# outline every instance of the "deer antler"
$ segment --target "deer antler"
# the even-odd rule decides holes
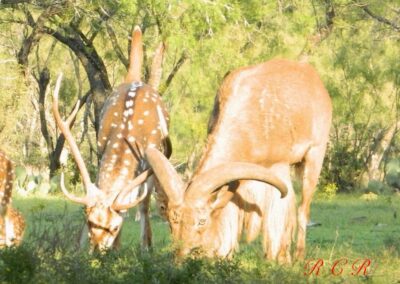
[[[146,148],[146,158],[148,162],[151,166],[158,180],[159,181],[168,197],[170,203],[174,206],[178,206],[183,203],[183,199],[184,191],[186,186],[178,174],[175,169],[166,157],[158,150],[154,148]]]
[[[131,44],[131,48],[129,62],[129,66],[128,73],[125,79],[125,83],[130,83],[134,81],[141,81],[141,69],[143,60],[143,56],[142,35],[141,30],[139,26],[135,26],[135,27],[132,34]]]
[[[53,99],[53,114],[57,124],[68,143],[75,161],[80,171],[84,185],[86,189],[88,195],[92,195],[97,188],[90,180],[90,176],[82,157],[78,147],[75,141],[69,128],[71,123],[75,117],[79,109],[79,100],[77,103],[71,115],[67,119],[65,123],[61,118],[59,111],[58,95],[62,79],[62,74],[61,72],[57,79],[56,85],[54,90]],[[74,201],[81,203],[86,201],[86,199],[75,198],[71,198],[71,194],[66,195],[67,197]],[[65,184],[64,186],[63,183],[61,187],[64,193],[66,192]],[[62,179],[63,182],[63,176]],[[76,200],[79,199],[79,201]]]
[[[113,203],[112,208],[117,211],[124,210],[131,208],[135,206],[139,203],[146,197],[148,189],[147,190],[147,185],[148,184],[144,183],[153,173],[151,169],[148,169],[136,177],[132,182],[127,189],[123,191],[119,194],[118,195],[115,202]],[[132,201],[127,203],[120,201],[122,198],[122,200],[126,198],[128,194],[132,192],[132,190],[142,184],[143,182],[145,186],[145,189],[141,196]]]
[[[164,49],[164,44],[161,42],[158,47],[153,58],[150,77],[148,83],[157,91],[160,83],[162,72],[162,65]]]
[[[200,196],[208,196],[213,192],[221,188],[221,186],[225,185],[233,181],[240,180],[256,180],[270,184],[280,191],[282,198],[286,196],[288,191],[287,187],[282,179],[271,170],[257,164],[242,162],[230,162],[215,167],[199,175],[193,179],[186,191],[186,197],[189,199],[196,199]]]

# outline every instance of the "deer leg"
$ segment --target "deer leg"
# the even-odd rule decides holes
[[[142,246],[143,249],[148,249],[151,247],[152,243],[152,233],[150,223],[149,209],[150,209],[151,194],[153,189],[153,178],[150,177],[146,182],[146,183],[143,185],[148,187],[148,193],[144,200],[141,202],[139,206],[140,218],[141,234]]]
[[[268,190],[272,190],[265,218],[264,241],[264,248],[265,256],[269,259],[277,259],[279,263],[290,263],[291,261],[290,248],[292,240],[292,234],[295,224],[295,199],[294,192],[290,176],[290,169],[289,165],[276,165],[272,168],[278,173],[285,182],[288,189],[288,195],[282,199],[277,191],[273,189]]]
[[[310,206],[314,192],[315,192],[322,166],[325,151],[326,147],[324,146],[322,147],[318,147],[312,148],[306,153],[305,158],[303,162],[302,198],[301,204],[298,210],[298,225],[297,238],[296,259],[300,260],[304,259],[305,254],[306,232],[307,224],[309,220],[310,212]]]

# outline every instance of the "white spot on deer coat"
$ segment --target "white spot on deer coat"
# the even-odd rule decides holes
[[[149,115],[149,111],[147,110],[146,111],[145,110],[143,114],[145,115],[143,116],[148,116]]]
[[[5,241],[7,246],[11,246],[13,243],[13,241],[16,237],[14,227],[14,223],[8,218],[6,218],[5,223],[6,230],[5,230],[6,235],[6,239]]]
[[[127,102],[126,100],[125,106],[126,104],[126,108],[131,108],[129,107],[133,106],[133,104],[134,104],[132,100],[128,100]]]
[[[134,142],[135,140],[136,139],[132,136],[129,136],[128,138],[128,142]]]
[[[115,149],[119,147],[119,144],[118,143],[114,143],[112,147]]]
[[[114,128],[118,127],[117,126],[117,124],[113,123],[111,123],[111,127]]]
[[[139,119],[138,122],[139,125],[141,125],[145,122],[144,121],[143,119]]]

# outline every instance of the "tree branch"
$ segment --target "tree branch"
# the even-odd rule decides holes
[[[118,58],[123,64],[126,68],[127,69],[128,69],[129,63],[128,59],[129,58],[125,57],[124,53],[121,48],[118,42],[117,38],[113,29],[109,23],[106,23],[107,32],[111,40],[111,42]]]
[[[168,88],[172,81],[175,76],[181,67],[185,62],[187,59],[187,55],[184,51],[181,56],[177,62],[174,66],[167,79],[164,84],[160,87],[160,93],[162,93]]]
[[[30,35],[23,41],[22,46],[17,56],[18,62],[21,65],[27,67],[28,57],[32,49],[39,41],[42,35],[42,30],[44,26],[47,19],[56,14],[62,11],[62,7],[58,6],[49,6],[49,8],[42,12],[35,23],[32,16],[30,12],[26,9],[23,10],[25,14],[28,22],[31,27],[32,27],[32,31]]]
[[[367,5],[364,5],[360,6],[369,16],[373,18],[379,22],[383,23],[390,26],[397,31],[400,32],[400,25],[381,16],[376,14],[369,9]]]

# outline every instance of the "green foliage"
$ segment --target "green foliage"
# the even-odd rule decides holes
[[[320,192],[320,196],[324,199],[327,200],[331,200],[336,196],[338,189],[337,185],[334,183],[329,183],[325,185]]]
[[[395,188],[399,189],[400,187],[400,160],[398,159],[393,159],[389,161],[386,166],[386,173],[385,180],[387,183],[389,185]]]
[[[395,252],[399,257],[400,255],[400,239],[394,236],[388,236],[388,237],[384,239],[384,243],[387,249],[388,249]]]
[[[333,100],[334,110],[331,140],[323,173],[322,184],[336,183],[340,191],[352,191],[358,187],[368,159],[373,151],[374,138],[380,131],[396,123],[400,81],[398,56],[400,52],[398,31],[388,25],[373,18],[363,10],[363,6],[349,0],[333,1],[229,1],[225,0],[205,1],[152,1],[118,1],[99,0],[71,2],[62,6],[63,12],[47,20],[46,25],[53,29],[66,28],[77,29],[91,41],[87,48],[94,48],[105,63],[110,83],[115,86],[121,83],[127,69],[122,64],[107,31],[107,25],[113,29],[121,51],[127,56],[128,38],[133,25],[140,24],[144,31],[145,61],[145,75],[149,68],[153,51],[160,41],[164,41],[167,47],[163,70],[162,87],[164,98],[172,117],[170,130],[173,144],[173,162],[185,163],[193,150],[203,147],[206,139],[206,127],[216,93],[225,74],[239,67],[259,63],[275,57],[284,57],[292,59],[307,58],[318,70]],[[0,10],[0,27],[5,31],[0,38],[6,43],[0,47],[0,79],[0,88],[7,91],[0,96],[0,141],[6,151],[11,153],[17,162],[39,165],[48,164],[48,154],[41,134],[37,111],[30,102],[36,100],[38,84],[23,75],[15,59],[2,64],[2,59],[13,59],[12,55],[17,54],[23,39],[32,29],[17,22],[25,20],[21,4],[11,15],[8,9]],[[30,52],[29,63],[34,73],[37,67],[47,66],[51,74],[50,88],[54,86],[54,78],[61,70],[65,75],[61,92],[61,113],[67,115],[78,94],[84,94],[89,88],[88,79],[83,68],[72,53],[67,47],[49,36],[43,36],[40,40],[38,49]],[[376,1],[367,1],[369,9],[378,15],[396,20],[398,4],[395,0]],[[167,88],[165,81],[183,53],[188,57]],[[49,3],[44,1],[37,8],[25,3],[24,9],[31,10],[35,20]],[[51,136],[57,134],[48,110],[47,118]],[[329,4],[334,10],[331,26],[327,26]],[[84,156],[88,157],[89,148],[86,139],[81,148]],[[398,154],[394,151],[388,153],[387,160]],[[396,138],[393,143],[395,149],[399,142]],[[45,107],[50,108],[48,98]]]
[[[367,191],[377,194],[392,193],[392,189],[386,184],[382,182],[375,180],[370,180],[367,187]]]
[[[31,251],[24,248],[23,246],[19,248],[4,248],[0,250],[0,282],[5,283],[26,283],[31,280],[37,268],[39,259]]]

